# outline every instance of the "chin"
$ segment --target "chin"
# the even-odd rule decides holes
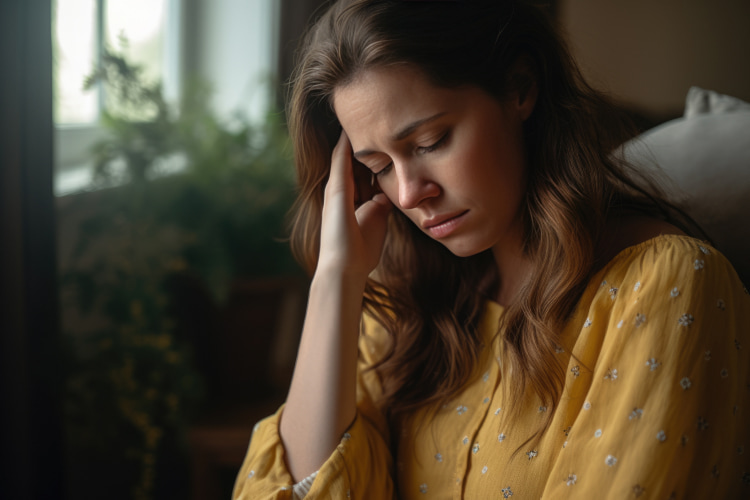
[[[452,253],[458,257],[471,257],[480,254],[492,246],[486,246],[474,244],[467,242],[452,242],[449,241],[445,242],[440,242]]]

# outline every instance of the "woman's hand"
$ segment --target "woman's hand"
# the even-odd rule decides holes
[[[375,193],[370,199],[365,199],[357,206],[362,195],[370,195],[356,188],[351,144],[343,130],[332,155],[332,161],[329,179],[326,185],[322,219],[320,251],[318,263],[318,269],[330,270],[335,269],[366,279],[379,262],[386,234],[387,218],[392,205],[382,192]]]
[[[288,398],[280,423],[280,435],[286,451],[286,461],[293,478],[298,481],[319,469],[339,443],[342,435],[356,417],[357,342],[362,308],[362,297],[367,277],[378,264],[385,239],[387,220],[391,205],[384,194],[357,188],[354,169],[351,146],[343,131],[333,152],[330,176],[325,189],[318,267],[312,281],[300,346]]]

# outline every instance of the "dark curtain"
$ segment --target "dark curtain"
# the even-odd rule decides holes
[[[55,227],[54,223],[51,4],[50,0],[1,0],[0,5],[0,414],[2,477],[0,481],[0,498],[17,500],[62,498],[63,485],[60,352],[55,257]]]

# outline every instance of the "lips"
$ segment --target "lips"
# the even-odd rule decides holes
[[[425,231],[429,233],[432,237],[437,239],[446,237],[457,229],[463,220],[467,210],[461,212],[445,214],[429,218],[423,222],[422,227]]]

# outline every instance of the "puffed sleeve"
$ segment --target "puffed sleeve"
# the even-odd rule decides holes
[[[626,263],[606,279],[592,304],[581,335],[601,341],[589,341],[576,352],[583,368],[589,358],[594,364],[585,368],[592,381],[581,402],[582,406],[551,475],[544,498],[590,498],[719,499],[750,498],[750,444],[748,433],[750,422],[750,298],[731,265],[716,249],[691,238],[671,238],[625,257]]]
[[[359,365],[357,392],[357,416],[337,447],[313,477],[307,479],[304,490],[308,490],[304,496],[305,500],[330,499],[393,498],[394,492],[392,470],[392,459],[389,447],[389,434],[387,422],[375,403],[380,395],[381,385],[376,371],[364,369],[373,363],[387,348],[388,336],[381,326],[366,314],[363,319],[363,330],[359,344],[361,359]],[[283,405],[277,413],[261,421],[255,426],[246,456],[235,483],[233,496],[235,500],[293,499],[294,481],[286,466],[284,448],[279,435],[280,416],[284,410]]]

